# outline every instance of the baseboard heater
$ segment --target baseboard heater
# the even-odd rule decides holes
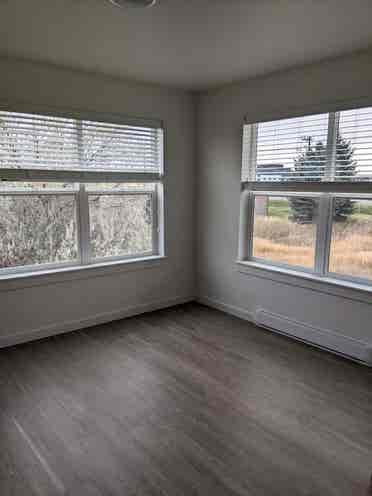
[[[372,366],[372,345],[356,339],[342,335],[336,332],[327,329],[319,328],[310,325],[263,309],[258,309],[255,313],[255,323],[260,326],[289,336],[326,350],[358,361],[370,366]]]

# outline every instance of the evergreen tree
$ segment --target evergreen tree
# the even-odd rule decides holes
[[[306,143],[306,147],[300,152],[298,157],[294,161],[294,165],[293,180],[309,182],[316,181],[321,181],[323,177],[326,163],[326,148],[323,142],[319,141],[314,144],[312,135],[301,138]]]
[[[337,139],[336,156],[336,161],[337,181],[348,181],[350,176],[355,176],[356,162],[353,158],[354,151],[349,140],[347,140],[338,135]],[[334,221],[342,222],[346,220],[348,216],[353,213],[354,202],[346,198],[338,198],[334,203],[334,210],[333,217]]]
[[[291,179],[308,182],[318,181],[322,181],[325,173],[326,159],[326,147],[321,140],[314,144],[312,136],[302,138],[307,144],[305,148],[294,161],[294,172]],[[338,134],[336,144],[336,168],[338,181],[348,180],[349,177],[355,175],[356,163],[353,158],[353,149],[349,141]],[[316,203],[312,198],[294,197],[290,199],[292,215],[291,219],[299,223],[311,223],[316,213]],[[335,202],[334,211],[334,221],[345,221],[347,217],[353,213],[353,204],[352,200],[340,198]]]

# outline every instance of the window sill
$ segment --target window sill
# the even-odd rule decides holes
[[[0,291],[10,291],[29,287],[60,283],[76,280],[87,279],[118,274],[118,273],[135,271],[154,268],[160,266],[168,257],[157,255],[138,258],[105,261],[84,265],[72,265],[67,267],[55,268],[49,268],[45,270],[9,273],[0,276]]]
[[[305,272],[275,266],[252,261],[243,261],[237,260],[238,271],[241,273],[270,280],[279,283],[297,287],[301,287],[309,290],[358,301],[372,305],[372,286],[329,277],[320,277],[316,275]]]

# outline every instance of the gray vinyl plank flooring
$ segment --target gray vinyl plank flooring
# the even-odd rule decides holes
[[[0,350],[0,496],[108,495],[225,496],[343,496],[366,495],[372,466],[372,370],[264,330],[236,318],[194,303],[191,303],[75,332]]]

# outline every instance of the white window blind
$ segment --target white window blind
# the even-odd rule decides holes
[[[164,135],[162,121],[110,114],[96,114],[46,109],[35,113],[32,107],[24,106],[19,113],[18,107],[0,106],[0,273],[5,274],[58,269],[62,266],[86,266],[103,262],[145,258],[164,255],[164,188],[163,145]]]
[[[341,182],[372,181],[372,107],[343,111],[319,114],[244,125],[243,142],[242,181],[273,182],[286,182],[290,181],[313,182],[334,181]]]
[[[81,171],[141,173],[162,173],[162,129],[158,127],[152,127],[102,122],[72,118],[54,117],[36,114],[0,111],[0,171],[6,169],[14,169],[48,171]]]

